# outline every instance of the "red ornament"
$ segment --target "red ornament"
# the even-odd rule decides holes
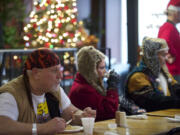
[[[40,6],[38,5],[36,7],[38,11],[40,8]]]
[[[64,10],[68,10],[69,8],[70,7],[66,6],[65,5]]]
[[[72,39],[74,37],[74,33],[69,33],[69,35]]]
[[[64,40],[60,40],[60,44],[64,44]]]
[[[62,26],[61,22],[60,24],[59,22],[58,27],[61,28]]]
[[[55,20],[50,18],[49,21],[53,21]]]
[[[61,8],[57,8],[57,10],[61,11],[63,9]]]
[[[47,3],[50,4],[51,2],[51,0],[47,0]]]
[[[70,21],[73,23],[77,22],[77,18],[76,20],[75,18]]]
[[[32,34],[28,33],[27,34],[27,35],[30,39],[32,36]]]
[[[49,48],[50,44],[49,42],[46,42],[44,46],[47,48]]]
[[[32,27],[37,28],[37,24],[36,23],[32,25],[34,26]]]

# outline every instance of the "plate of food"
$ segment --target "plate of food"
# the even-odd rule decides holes
[[[79,132],[83,130],[83,127],[81,126],[77,126],[67,125],[67,126],[63,132],[64,133],[72,133]]]

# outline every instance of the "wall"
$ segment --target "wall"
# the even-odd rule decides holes
[[[127,15],[126,10],[127,12],[126,4],[126,0],[106,0],[106,47],[107,47],[111,48],[112,56],[112,58],[116,61],[120,63],[127,63]],[[78,14],[78,20],[81,20],[88,17],[90,15],[91,9],[91,0],[77,0]]]
[[[127,25],[126,8],[126,0],[106,0],[106,39],[107,47],[111,48],[112,52],[112,58],[115,58],[116,61],[122,63],[127,63]]]

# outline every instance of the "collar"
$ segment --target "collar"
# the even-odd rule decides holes
[[[174,25],[175,27],[175,23],[170,20],[168,20],[166,21]]]

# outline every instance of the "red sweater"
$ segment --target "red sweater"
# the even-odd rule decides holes
[[[97,113],[96,121],[110,119],[115,117],[115,112],[117,111],[118,105],[118,94],[116,90],[108,90],[106,96],[103,96],[97,92],[95,88],[94,88],[78,73],[77,72],[75,80],[73,84],[69,93],[69,96],[72,103],[74,105],[80,109],[82,109],[82,110],[87,107],[90,107],[98,112]]]
[[[175,24],[169,23],[171,22],[167,22],[163,24],[160,28],[158,35],[159,38],[165,39],[169,47],[169,52],[174,58],[175,56],[175,60],[172,64],[168,64],[167,62],[167,66],[169,70],[169,72],[173,75],[180,75],[180,36],[178,31],[174,25]]]

